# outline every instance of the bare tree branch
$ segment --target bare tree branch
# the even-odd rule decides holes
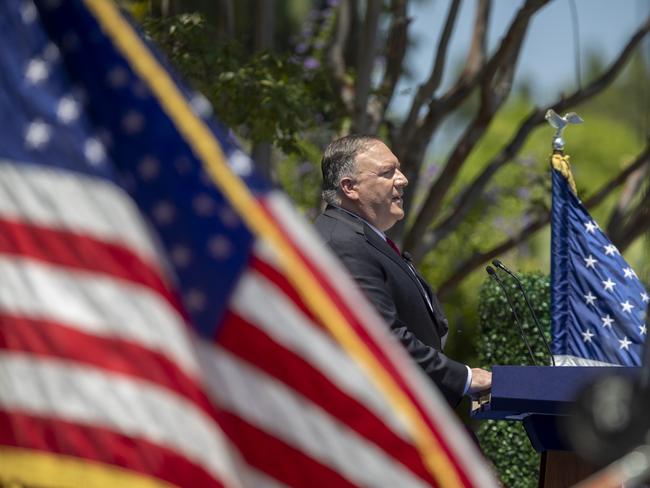
[[[419,128],[413,136],[414,139],[429,139],[431,135],[442,119],[456,108],[469,97],[473,90],[487,78],[491,80],[497,70],[506,60],[510,58],[513,51],[518,49],[527,31],[529,22],[533,14],[551,0],[528,0],[517,13],[498,49],[478,73],[474,77],[467,79],[459,78],[458,82],[453,86],[441,97],[432,100],[429,105],[429,111],[424,120],[419,124]],[[406,143],[412,144],[412,140]]]
[[[386,111],[394,94],[395,89],[402,73],[402,67],[408,42],[408,27],[410,20],[407,16],[407,8],[408,0],[392,0],[390,10],[392,19],[387,42],[386,59],[386,66],[382,81],[379,86],[376,97],[376,103],[377,109],[374,114],[375,118],[372,122],[372,126],[369,133],[377,133],[380,124],[385,117]]]
[[[496,114],[507,98],[511,90],[516,65],[521,49],[523,36],[518,43],[513,43],[503,64],[496,70],[491,78],[485,77],[481,85],[481,103],[477,114],[469,125],[448,159],[443,170],[431,188],[406,237],[404,247],[412,251],[415,259],[419,260],[423,255],[424,247],[416,245],[417,237],[425,233],[426,228],[440,210],[442,203],[452,184],[466,161],[468,156],[482,137]]]
[[[637,204],[635,208],[631,210],[624,226],[619,232],[615,239],[611,239],[622,252],[633,243],[632,242],[650,229],[650,192],[646,192]]]
[[[337,9],[336,28],[327,52],[327,63],[331,71],[333,81],[344,105],[351,111],[352,109],[352,95],[346,79],[346,67],[344,51],[350,28],[352,17],[352,0],[342,0]]]
[[[453,0],[449,8],[443,31],[440,37],[433,66],[431,72],[427,81],[420,86],[413,100],[408,114],[402,126],[402,133],[400,137],[409,140],[415,129],[420,111],[425,103],[433,96],[441,81],[447,55],[449,42],[456,20],[460,4],[460,0]]]
[[[478,73],[473,78],[466,80],[459,79],[455,85],[440,98],[435,98],[429,103],[428,112],[423,121],[419,121],[412,137],[400,137],[396,152],[402,164],[403,171],[411,182],[412,188],[417,187],[419,175],[418,170],[433,132],[441,121],[458,107],[462,102],[466,101],[476,87],[485,80],[492,80],[501,63],[513,59],[513,53],[518,53],[520,45],[525,35],[529,21],[533,14],[550,0],[528,0],[519,10],[502,41],[500,47]],[[413,191],[406,191],[404,201],[404,205],[406,212],[410,209],[413,198]],[[428,224],[421,217],[418,223],[419,233],[423,234]],[[405,225],[403,221],[398,223],[395,233],[401,233]],[[415,234],[410,232],[406,239],[413,241]],[[431,198],[436,199],[430,191]]]
[[[437,292],[441,298],[458,286],[467,275],[486,262],[508,251],[528,239],[537,231],[549,223],[551,218],[550,212],[546,212],[530,222],[515,235],[486,251],[475,253],[457,267],[449,278],[442,283]],[[650,145],[647,145],[642,153],[638,156],[634,162],[620,172],[590,197],[582,202],[587,209],[595,208],[608,196],[626,180],[629,175],[643,166],[650,164]],[[650,227],[647,221],[635,238]]]
[[[533,110],[519,128],[517,132],[510,142],[461,193],[450,215],[432,231],[423,236],[415,236],[421,244],[422,252],[426,252],[431,249],[457,227],[476,202],[495,173],[503,166],[514,158],[521,148],[534,128],[544,122],[544,115],[549,108],[553,108],[557,112],[561,112],[596,95],[609,85],[622,69],[638,44],[650,30],[650,22],[646,22],[635,34],[621,52],[617,58],[605,72],[584,89],[578,90],[566,99],[546,108]]]
[[[367,106],[370,93],[371,79],[372,71],[375,61],[376,40],[380,13],[383,4],[382,0],[367,0],[367,5],[362,36],[357,58],[357,73],[355,85],[355,89],[354,112],[352,126],[352,132],[366,132],[367,124]]]
[[[471,43],[466,63],[461,75],[460,79],[466,81],[475,76],[484,65],[487,57],[487,28],[489,21],[492,5],[491,0],[479,0],[476,13]]]
[[[644,168],[638,170],[630,175],[627,179],[620,194],[616,205],[610,214],[606,226],[606,232],[612,241],[617,241],[619,236],[625,227],[626,218],[629,214],[631,208],[634,204],[634,200],[639,191],[642,187],[645,176]]]

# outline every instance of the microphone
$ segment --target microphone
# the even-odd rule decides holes
[[[522,338],[527,348],[532,361],[535,366],[537,366],[532,350],[525,334],[521,323],[511,300],[510,296],[507,291],[505,286],[501,280],[498,276],[496,272],[491,266],[487,266],[486,271],[497,283],[503,291],[506,298],[508,304],[514,316],[516,324],[517,324]]]
[[[554,357],[537,318],[533,308],[531,305],[522,283],[517,276],[500,261],[496,259],[492,261],[493,265],[510,275],[515,281],[519,290],[523,296],[528,309],[533,318],[540,336],[547,350],[553,366],[556,366]]]

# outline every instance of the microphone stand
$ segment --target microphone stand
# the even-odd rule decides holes
[[[532,361],[533,365],[537,366],[532,350],[524,332],[523,327],[519,319],[518,315],[504,284],[498,276],[495,270],[491,266],[487,266],[486,271],[490,276],[492,278],[496,281],[503,291],[506,298],[508,304],[514,316],[515,320],[517,324],[522,338],[527,348]]]
[[[537,318],[533,308],[531,305],[522,283],[515,274],[511,271],[500,261],[496,259],[492,261],[493,265],[505,272],[512,277],[515,281],[519,289],[525,300],[526,305],[532,316],[535,323],[540,336],[546,348],[550,358],[553,366],[556,366],[555,360],[544,334],[540,324]]]

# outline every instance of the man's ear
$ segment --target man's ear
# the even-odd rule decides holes
[[[353,200],[358,200],[358,192],[356,188],[356,184],[352,178],[348,177],[345,177],[340,180],[339,187],[342,194],[346,199]]]

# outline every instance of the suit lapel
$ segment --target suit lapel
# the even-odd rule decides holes
[[[395,252],[385,240],[381,237],[361,219],[339,208],[328,205],[324,213],[326,215],[337,220],[343,221],[354,228],[357,233],[364,237],[367,243],[386,256],[400,267],[403,271],[413,282],[421,293],[428,293],[431,303],[431,307],[427,303],[427,308],[435,324],[440,330],[440,337],[446,335],[448,328],[447,323],[439,303],[431,291],[427,283],[423,279],[419,279],[419,274],[414,268],[415,274],[413,273],[404,259]],[[427,302],[426,298],[422,297],[425,302]]]

